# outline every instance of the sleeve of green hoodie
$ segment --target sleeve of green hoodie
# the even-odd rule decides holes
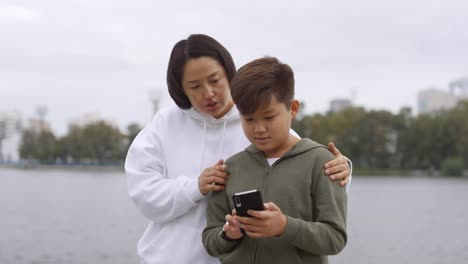
[[[313,221],[307,221],[287,216],[287,225],[285,231],[280,237],[289,243],[305,251],[315,255],[334,255],[339,253],[344,247],[347,241],[346,224],[347,196],[346,189],[339,186],[339,181],[331,181],[324,173],[321,167],[313,168],[312,182],[310,191],[313,198],[312,211],[314,212]],[[325,148],[321,149],[319,155],[315,156],[318,160],[312,164],[324,164],[333,158]]]
[[[226,221],[225,219],[225,215],[230,213],[230,207],[225,190],[217,192],[213,192],[212,195],[208,201],[207,212],[206,214],[207,224],[203,232],[202,237],[203,244],[205,248],[209,255],[214,256],[219,256],[223,254],[228,253],[235,249],[237,245],[238,241],[228,241],[222,238],[219,234],[222,232],[222,228]]]

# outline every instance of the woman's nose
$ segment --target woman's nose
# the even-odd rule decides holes
[[[204,95],[205,99],[209,99],[213,98],[213,97],[215,94],[213,89],[210,85],[206,85],[204,91]]]

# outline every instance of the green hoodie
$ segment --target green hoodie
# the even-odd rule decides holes
[[[309,139],[302,139],[297,143],[282,157],[270,167],[263,153],[251,145],[245,150],[229,158],[226,163],[230,177],[224,191],[214,193],[209,200],[207,210],[207,225],[203,232],[203,244],[210,255],[219,257],[222,263],[285,263],[289,264],[298,263],[328,263],[327,255],[337,254],[343,249],[347,241],[346,226],[346,214],[347,198],[345,188],[340,187],[338,182],[333,182],[323,173],[323,165],[333,159],[333,155],[329,152],[327,148]],[[281,236],[257,239],[246,236],[237,241],[228,241],[220,236],[222,227],[225,223],[225,215],[231,213],[233,207],[232,194],[256,188],[262,192],[264,202],[274,202],[287,217],[287,224],[284,232]]]

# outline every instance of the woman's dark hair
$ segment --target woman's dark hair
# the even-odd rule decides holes
[[[224,69],[230,84],[236,70],[234,62],[228,50],[217,41],[209,36],[201,34],[194,34],[189,36],[186,40],[182,40],[176,43],[172,50],[168,65],[167,76],[167,82],[169,94],[177,105],[182,109],[188,109],[192,106],[182,86],[183,73],[185,65],[189,59],[192,59],[206,56],[215,59]]]
[[[292,100],[294,99],[294,73],[290,66],[281,62],[276,57],[264,57],[248,63],[240,68],[235,75],[231,83],[231,95],[239,111],[243,115],[247,115],[252,114],[259,109],[268,106],[273,96],[281,103],[284,103],[287,108],[289,108]]]

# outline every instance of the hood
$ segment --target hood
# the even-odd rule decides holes
[[[189,109],[185,110],[181,110],[186,114],[189,115],[191,118],[208,123],[209,124],[224,123],[224,122],[228,123],[234,121],[240,120],[240,117],[239,112],[235,105],[234,105],[231,110],[222,117],[218,119],[215,118],[209,115],[196,111],[193,107]]]
[[[219,145],[218,156],[223,159],[227,158],[224,153],[226,134],[226,128],[228,123],[239,121],[240,117],[239,112],[235,105],[234,105],[230,111],[226,113],[223,117],[217,119],[209,115],[196,111],[193,107],[187,110],[181,110],[188,116],[203,123],[203,135],[201,139],[202,146],[201,144],[200,167],[200,172],[207,166],[204,161],[205,157],[206,145],[206,135],[208,127],[211,127],[222,123],[222,131],[220,137]]]

